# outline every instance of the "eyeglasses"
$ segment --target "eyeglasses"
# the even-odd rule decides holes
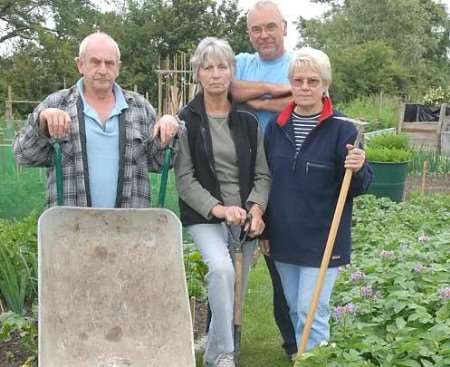
[[[303,87],[306,82],[306,87],[312,88],[316,88],[321,83],[321,79],[317,78],[293,78],[292,80],[291,78],[291,83],[292,87],[299,88]]]
[[[271,22],[271,23],[260,25],[251,26],[249,29],[249,33],[250,32],[252,36],[257,37],[261,35],[263,31],[268,34],[272,34],[278,30],[279,29],[279,25],[275,22]]]

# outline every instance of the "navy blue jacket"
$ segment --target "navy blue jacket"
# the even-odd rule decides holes
[[[263,237],[270,239],[271,254],[276,261],[304,266],[319,267],[321,262],[340,188],[345,171],[344,163],[347,153],[346,144],[353,144],[358,132],[351,122],[336,119],[329,98],[324,98],[324,107],[319,119],[319,123],[307,137],[298,153],[295,146],[291,115],[295,106],[292,102],[280,115],[267,126],[265,137],[265,149],[272,177],[272,183],[266,217],[267,230]],[[372,179],[372,170],[366,162],[359,172],[353,176],[350,188],[337,235],[329,267],[341,266],[350,262],[351,246],[351,222],[353,197],[367,191]]]

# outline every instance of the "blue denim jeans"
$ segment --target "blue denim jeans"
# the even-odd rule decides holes
[[[232,355],[234,351],[233,324],[234,286],[235,280],[233,262],[229,251],[228,236],[227,230],[225,224],[200,224],[188,226],[187,228],[202,255],[203,260],[208,267],[208,272],[206,278],[208,285],[208,299],[212,315],[208,333],[208,338],[203,361],[213,364],[218,357],[225,355]],[[245,293],[248,280],[248,275],[254,250],[256,246],[256,241],[253,241],[244,243],[243,250],[243,289],[242,300]]]
[[[290,315],[295,329],[296,338],[298,343],[302,335],[305,322],[309,310],[317,279],[319,268],[307,267],[275,261],[276,267],[280,275],[283,288],[290,311]],[[330,308],[329,303],[331,295],[338,273],[338,268],[329,268],[326,274],[323,286],[306,349],[308,351],[321,342],[328,341],[330,336],[329,326],[330,312]]]

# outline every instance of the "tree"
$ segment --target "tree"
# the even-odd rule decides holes
[[[122,67],[118,81],[123,86],[130,89],[137,85],[139,92],[149,92],[150,98],[155,102],[157,93],[155,69],[159,66],[158,60],[179,51],[184,51],[190,54],[202,38],[211,35],[226,38],[237,52],[250,50],[250,45],[247,40],[245,16],[237,9],[237,0],[224,0],[219,3],[212,0],[125,0],[120,10],[105,12],[96,8],[94,0],[11,0],[11,4],[42,4],[46,1],[45,15],[53,20],[51,29],[47,29],[42,9],[26,36],[18,38],[13,55],[0,57],[0,66],[5,72],[0,73],[0,92],[7,84],[12,85],[17,96],[39,100],[52,91],[73,84],[79,76],[74,64],[74,58],[78,52],[77,47],[84,37],[96,30],[101,30],[111,35],[119,44],[122,56]]]
[[[151,99],[156,93],[156,77],[154,70],[158,65],[158,58],[162,59],[177,52],[183,51],[189,54],[193,51],[202,38],[212,35],[227,39],[235,50],[240,51],[249,50],[250,46],[247,41],[245,16],[237,9],[237,0],[225,0],[218,6],[215,0],[185,0],[181,1],[147,0],[141,1],[129,0],[128,9],[124,16],[123,32],[121,40],[121,46],[123,53],[123,68],[121,72],[121,80],[124,85],[132,86],[137,85],[139,89],[149,91]]]
[[[49,6],[49,0],[3,0],[0,6],[0,19],[3,23],[0,29],[0,43],[18,37],[27,39],[31,39],[36,31],[40,28],[42,28],[45,19],[44,14],[45,8]]]
[[[309,20],[300,17],[297,28],[303,36],[300,45],[309,45],[320,48],[332,56],[333,62],[342,66],[340,58],[344,58],[343,49],[348,54],[360,55],[361,50],[366,49],[371,46],[375,46],[379,56],[389,57],[384,59],[385,63],[391,64],[393,51],[396,62],[401,68],[393,67],[400,70],[400,74],[394,79],[396,85],[391,85],[387,91],[392,93],[398,91],[405,93],[437,83],[447,83],[449,79],[448,72],[450,65],[450,61],[448,57],[450,50],[450,21],[444,5],[431,0],[381,0],[377,1],[361,0],[347,0],[343,1],[329,0],[320,0],[331,5],[331,9],[322,18]],[[370,73],[378,73],[375,67],[360,77],[375,80]],[[384,43],[384,48],[389,47],[392,52],[381,52],[380,42]],[[373,92],[378,92],[385,89],[387,84],[380,84],[379,88]],[[386,77],[388,81],[392,76],[387,73]],[[336,72],[341,72],[336,66]]]

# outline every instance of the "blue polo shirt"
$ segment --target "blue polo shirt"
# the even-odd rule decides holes
[[[241,53],[236,56],[236,66],[235,79],[239,80],[278,83],[288,83],[288,67],[293,53],[286,51],[283,55],[276,59],[272,60],[264,60],[260,58],[258,53]],[[257,113],[258,119],[263,129],[265,129],[270,120],[279,113],[259,110]],[[264,98],[271,98],[271,96],[264,96]]]
[[[84,97],[83,90],[83,77],[77,83],[77,87],[82,98],[84,107],[83,111],[85,120],[86,140],[86,147],[89,175],[89,184],[92,207],[114,208],[117,194],[118,177],[119,167],[119,116],[123,110],[128,108],[125,98],[119,86],[114,83],[115,105],[106,121],[102,123],[97,113],[87,102]]]

